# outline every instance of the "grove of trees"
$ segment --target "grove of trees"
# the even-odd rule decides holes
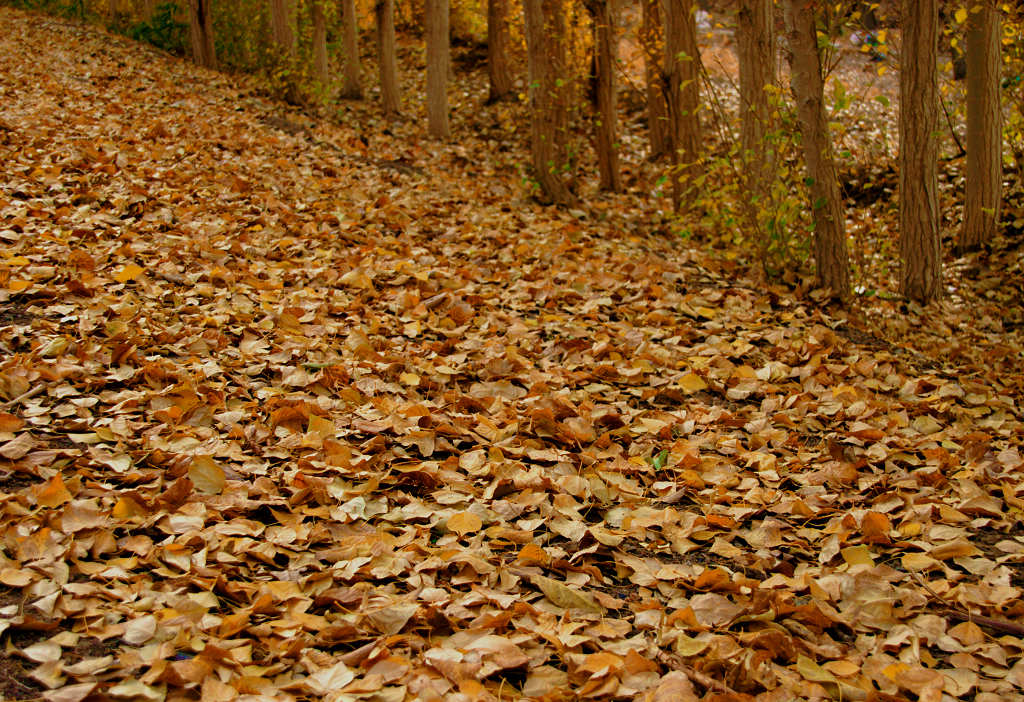
[[[375,97],[386,120],[415,118],[418,96],[403,94],[395,22],[404,36],[423,37],[425,133],[435,139],[458,139],[451,126],[451,37],[486,44],[488,104],[511,99],[527,102],[531,153],[528,174],[538,201],[577,206],[586,200],[578,150],[586,141],[594,145],[598,191],[622,192],[620,115],[626,63],[619,54],[624,41],[643,56],[642,90],[629,86],[644,102],[649,160],[663,162],[662,183],[681,230],[707,213],[707,202],[727,191],[732,225],[763,255],[766,272],[801,263],[792,251],[812,253],[816,286],[848,300],[853,289],[844,195],[834,125],[842,87],[832,79],[838,43],[854,41],[880,61],[878,69],[899,71],[898,125],[899,291],[908,298],[923,303],[943,296],[942,233],[952,214],[941,210],[937,188],[938,169],[947,158],[939,141],[947,127],[966,157],[962,214],[953,247],[958,254],[982,248],[999,232],[1004,158],[1020,153],[1021,106],[1003,75],[1018,74],[1023,60],[1013,37],[1021,26],[1020,9],[991,0],[955,2],[906,0],[884,3],[751,0],[707,4],[715,19],[694,0],[403,0],[265,0],[191,0],[170,14],[188,20],[189,53],[199,66],[259,72],[287,99],[308,105]],[[718,92],[701,60],[701,36],[731,31],[738,68],[739,110],[723,128]],[[111,2],[106,11],[129,27],[150,27],[159,13],[150,0],[129,8]],[[940,91],[940,76],[948,73],[949,58],[967,67],[962,98]],[[779,204],[800,197],[809,215],[803,223],[778,216]],[[782,183],[775,177],[798,153],[805,176]],[[376,64],[378,78],[370,84],[366,64]],[[733,188],[719,188],[732,169]]]

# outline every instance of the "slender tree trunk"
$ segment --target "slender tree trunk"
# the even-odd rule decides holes
[[[295,36],[292,26],[292,17],[294,9],[294,0],[271,0],[271,15],[272,37],[282,56],[290,56],[294,53],[295,43]]]
[[[394,0],[376,0],[375,7],[378,54],[382,105],[386,118],[391,119],[400,116],[400,95],[398,78],[394,16]]]
[[[902,0],[901,26],[903,34],[900,71],[899,168],[900,213],[901,293],[909,298],[922,303],[938,298],[942,291],[941,253],[940,249],[937,168],[938,92],[936,64],[937,60],[938,0]]]
[[[816,34],[814,11],[805,0],[787,0],[786,8],[790,50],[791,86],[796,104],[810,189],[815,227],[814,238],[814,250],[818,286],[832,289],[833,294],[842,299],[848,297],[850,292],[849,268],[845,230],[845,219],[834,162],[824,103],[824,87]]]
[[[701,141],[701,130],[698,112],[699,102],[700,55],[697,44],[694,0],[667,0],[665,5],[666,15],[666,62],[665,75],[672,163],[672,190],[674,207],[678,210],[683,206],[684,200],[691,200],[694,194],[692,180],[696,173]]]
[[[594,34],[597,92],[596,90],[595,137],[600,177],[600,190],[618,192],[622,188],[619,164],[617,129],[616,89],[614,75],[617,51],[612,0],[587,0],[586,6],[592,18]]]
[[[769,130],[771,112],[768,89],[775,84],[773,0],[740,0],[737,18],[738,23],[737,36],[740,82],[741,146],[745,154],[749,154],[750,170],[748,181],[751,186],[751,195],[762,195],[766,191],[771,169],[771,150],[766,142],[766,136]]]
[[[426,70],[428,133],[435,138],[447,139],[450,135],[447,91],[449,56],[449,0],[427,0],[426,11]]]
[[[363,95],[360,76],[360,58],[358,40],[358,19],[355,0],[341,0],[342,6],[344,62],[343,83],[340,96],[347,99],[362,99]]]
[[[311,7],[313,30],[312,38],[314,78],[323,91],[328,87],[329,78],[328,55],[326,37],[326,22],[323,4],[325,0],[312,0]]]
[[[487,26],[488,40],[488,64],[489,88],[488,104],[507,99],[513,96],[513,85],[511,73],[508,61],[508,0],[488,0],[488,22]]]
[[[1001,201],[1002,171],[1002,135],[1000,93],[1000,14],[994,0],[983,0],[977,11],[971,10],[968,21],[967,42],[967,157],[965,217],[958,247],[959,252],[976,249],[993,238],[997,232]]]
[[[566,21],[561,0],[523,0],[529,71],[531,118],[531,150],[534,175],[540,187],[540,197],[546,202],[563,205],[575,203],[575,198],[569,189],[562,175],[566,162],[567,91],[566,66]]]
[[[190,0],[189,4],[190,26],[190,36],[194,62],[201,66],[213,69],[217,68],[211,13],[211,0]]]
[[[668,114],[662,69],[664,62],[664,32],[661,22],[661,0],[642,0],[642,23],[640,33],[640,40],[644,56],[647,99],[647,109],[650,149],[648,158],[652,161],[661,160],[671,149],[668,126]]]

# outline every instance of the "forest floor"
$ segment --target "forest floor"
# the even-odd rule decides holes
[[[481,107],[484,80],[463,80],[452,144],[427,141],[416,118],[389,126],[367,105],[345,104],[337,120],[319,120],[271,101],[240,79],[209,72],[93,28],[0,7],[0,472],[0,696],[10,699],[267,700],[749,699],[1012,700],[1024,695],[1024,459],[1021,454],[1020,266],[1013,240],[993,246],[994,269],[980,257],[950,261],[948,299],[923,309],[881,296],[860,299],[849,309],[821,306],[810,292],[765,282],[739,258],[672,237],[659,212],[638,136],[625,134],[628,193],[586,196],[586,210],[558,211],[533,204],[522,183],[525,137],[517,104]]]

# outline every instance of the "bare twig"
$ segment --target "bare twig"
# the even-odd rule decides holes
[[[680,656],[666,651],[661,651],[657,656],[662,663],[674,670],[678,670],[686,674],[690,679],[708,689],[723,693],[730,696],[738,696],[738,693],[723,682],[715,679],[693,668],[685,663]]]
[[[13,406],[38,394],[45,390],[46,386],[45,384],[39,384],[34,387],[14,398],[6,402],[0,404],[0,409],[4,409]]]
[[[959,621],[972,622],[982,627],[988,628],[998,633],[1011,635],[1024,638],[1024,626],[1008,620],[973,614],[967,611],[953,607],[943,598],[934,591],[920,575],[915,573],[915,578],[921,587],[927,591],[933,600],[941,604],[943,614]]]

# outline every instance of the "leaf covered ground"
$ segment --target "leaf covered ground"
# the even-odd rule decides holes
[[[645,228],[649,217],[626,197],[595,199],[587,212],[543,210],[526,199],[518,179],[519,146],[501,135],[509,107],[473,108],[490,127],[450,146],[423,140],[415,121],[388,127],[357,106],[340,125],[303,120],[232,80],[80,25],[0,8],[0,240],[0,630],[0,694],[10,699],[95,700],[724,700],[1012,700],[1024,691],[1024,550],[1019,348],[1002,324],[1006,287],[975,288],[973,307],[873,308],[859,316],[754,283],[731,266]]]

